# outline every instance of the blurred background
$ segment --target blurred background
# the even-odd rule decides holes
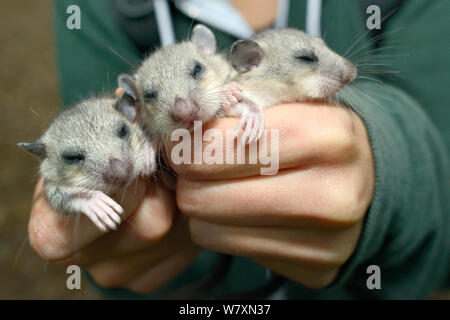
[[[60,103],[54,57],[51,0],[30,1],[26,0],[0,1],[0,60],[2,64],[0,68],[0,240],[0,299],[96,299],[101,298],[100,294],[83,278],[81,290],[68,290],[66,286],[67,275],[64,269],[52,264],[46,263],[35,254],[28,243],[27,232],[27,224],[30,212],[32,192],[38,176],[39,160],[26,153],[17,146],[18,142],[31,140],[39,136],[58,112]]]

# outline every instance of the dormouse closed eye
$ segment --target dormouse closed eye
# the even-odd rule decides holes
[[[122,139],[125,139],[129,134],[129,130],[130,132],[128,125],[124,122],[120,122],[117,128],[117,132],[116,132],[118,137]]]
[[[73,165],[82,163],[84,161],[85,157],[85,156],[82,152],[74,151],[64,151],[63,153],[62,151],[61,157],[64,162],[69,165]]]
[[[204,70],[204,69],[203,65],[196,61],[193,68],[192,68],[191,72],[191,76],[195,79],[199,79]]]
[[[158,95],[156,91],[154,90],[147,90],[143,92],[143,97],[146,102],[150,102],[156,100]]]
[[[295,54],[294,56],[297,61],[308,64],[312,64],[318,62],[319,59],[318,58],[312,51],[308,51],[304,50],[306,51],[300,51],[296,53]]]

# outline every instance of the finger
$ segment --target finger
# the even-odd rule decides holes
[[[271,259],[277,261],[284,261],[297,264],[304,267],[324,269],[332,269],[340,266],[346,262],[354,250],[361,231],[362,222],[344,229],[329,230],[316,228],[287,228],[265,227],[240,227],[210,223],[199,219],[191,218],[189,224],[192,239],[197,245],[210,250],[233,255],[249,257],[255,259]]]
[[[200,252],[201,250],[197,248],[192,248],[192,249],[180,251],[168,257],[139,277],[129,283],[126,287],[130,291],[141,294],[147,294],[165,285],[182,273],[188,266],[192,264]]]
[[[189,216],[216,223],[243,226],[285,226],[289,227],[298,226],[318,225],[333,228],[351,225],[360,220],[370,203],[372,189],[367,186],[367,181],[361,178],[363,169],[355,165],[339,168],[330,167],[311,170],[284,170],[275,176],[262,176],[221,181],[199,181],[187,180],[180,177],[177,180],[177,202],[181,211]]]
[[[186,237],[179,237],[177,233],[173,232],[159,242],[142,250],[131,253],[127,255],[113,258],[96,263],[87,267],[88,272],[93,276],[95,281],[101,285],[107,287],[122,286],[139,277],[168,259],[175,254],[182,252],[198,252],[200,249],[191,241],[187,241],[188,232],[185,232]]]
[[[354,136],[366,130],[359,117],[347,109],[340,107],[307,103],[300,104],[285,104],[269,108],[264,112],[267,136],[266,141],[263,135],[258,143],[260,147],[265,147],[271,160],[277,161],[280,169],[298,166],[306,166],[317,163],[331,163],[338,160],[343,161],[353,156],[355,151]],[[254,165],[250,163],[248,155],[249,151],[248,146],[245,150],[246,159],[245,164],[237,164],[237,152],[238,144],[230,139],[226,139],[226,131],[235,128],[241,129],[248,117],[244,114],[241,119],[231,118],[225,118],[212,121],[204,126],[204,131],[213,128],[219,130],[223,138],[224,153],[220,164],[187,164],[171,165],[178,174],[189,178],[201,180],[234,178],[241,177],[259,175],[262,167],[269,166],[261,162],[261,157],[257,157],[258,161]],[[234,154],[234,160],[230,165],[225,157],[227,150],[232,150]],[[195,154],[193,148],[197,145],[192,144],[191,154]],[[181,142],[172,142],[171,148]],[[279,158],[271,155],[276,152]],[[273,143],[274,150],[270,150]],[[235,130],[235,134],[241,132]],[[264,141],[267,145],[262,145]],[[168,154],[172,154],[169,149]]]
[[[331,284],[336,278],[339,272],[339,267],[327,269],[313,268],[294,263],[270,259],[254,259],[259,263],[280,275],[295,282],[299,283],[309,288],[318,289],[324,288]]]
[[[133,214],[123,221],[118,231],[108,233],[80,249],[77,254],[61,261],[61,264],[65,265],[76,264],[82,266],[89,266],[103,261],[122,257],[130,254],[150,247],[165,237],[170,230],[174,230],[179,238],[184,237],[182,241],[188,241],[187,226],[182,227],[181,222],[175,225],[173,223],[176,213],[176,207],[173,193],[164,188],[160,183],[154,183],[140,205]]]
[[[146,248],[148,249],[135,252],[129,255],[99,262],[86,268],[89,274],[93,277],[94,281],[102,287],[121,287],[136,278],[144,274],[147,270],[152,268],[172,254],[171,249],[173,248],[164,248],[164,250],[155,250],[155,248]]]
[[[55,211],[49,204],[43,190],[43,179],[41,178],[38,182],[34,196],[34,201],[28,227],[30,243],[34,250],[44,259],[54,261],[65,259],[72,255],[76,251],[102,236],[104,232],[98,229],[96,225],[91,223],[87,216],[83,214],[80,217],[78,229],[83,231],[75,235],[75,219],[70,219],[66,221],[67,214],[63,214]],[[136,205],[140,203],[146,192],[147,185],[144,181],[139,180],[122,193],[122,204],[125,211],[129,214],[134,211]],[[99,228],[102,224],[97,221]],[[75,218],[75,215],[70,216]]]
[[[28,231],[30,244],[37,254],[46,260],[56,261],[69,255],[75,248],[73,241],[73,233],[76,215],[68,215],[57,212],[49,205],[44,192],[44,181],[41,177],[37,184],[33,198],[33,202],[31,214],[28,226]],[[79,219],[78,228],[83,230],[83,237],[92,237],[102,232],[106,231],[106,227],[101,223],[93,212],[86,212],[87,215],[81,214],[78,215]],[[90,219],[92,219],[93,225]]]

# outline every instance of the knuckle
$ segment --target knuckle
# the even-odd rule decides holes
[[[150,245],[156,242],[162,238],[165,234],[161,232],[157,232],[153,231],[151,233],[144,229],[140,227],[135,229],[132,233],[133,235],[137,240],[145,245]]]
[[[200,246],[206,246],[207,244],[203,236],[202,228],[201,224],[199,220],[194,218],[190,218],[192,219],[189,219],[189,229],[191,240],[196,244]]]
[[[338,269],[334,269],[329,271],[320,272],[315,276],[305,278],[300,281],[303,285],[309,288],[316,289],[321,289],[325,288],[331,284],[336,278],[338,274]]]
[[[176,207],[171,194],[167,194],[162,188],[156,188],[154,194],[150,197],[145,198],[141,204],[137,213],[132,218],[133,220],[132,227],[128,229],[134,237],[135,237],[140,241],[151,244],[166,236],[171,228],[176,211]]]
[[[315,269],[319,270],[326,271],[337,268],[344,264],[345,263],[345,259],[343,259],[342,255],[341,255],[337,253],[329,253],[325,256],[315,258],[310,260],[309,263],[315,267]]]
[[[172,164],[172,166],[174,170],[178,176],[188,177],[192,175],[192,170],[191,166],[187,164],[182,163],[180,164]]]
[[[183,177],[194,180],[206,179],[210,176],[215,174],[218,169],[220,169],[220,165],[208,164],[204,163],[200,164],[187,164],[181,163],[183,164],[173,165],[173,168],[177,175]]]
[[[351,131],[344,126],[336,126],[331,128],[324,133],[326,136],[326,140],[328,145],[328,149],[334,150],[340,154],[347,156],[353,154],[356,149],[356,145],[354,137]]]
[[[298,256],[294,257],[294,261],[298,261],[310,267],[309,268],[318,272],[327,272],[334,269],[338,268],[344,264],[347,260],[347,256],[345,252],[340,248],[331,248],[327,249],[318,249],[314,251],[314,253],[309,252],[306,254],[301,252]]]
[[[153,224],[151,226],[147,225],[141,225],[137,227],[133,228],[133,235],[140,241],[147,244],[152,244],[160,240],[167,235],[171,227],[171,223],[167,221],[163,221],[159,219],[157,220],[153,220]]]
[[[348,186],[333,188],[326,196],[326,205],[329,217],[333,221],[343,225],[351,225],[357,223],[361,218],[362,207],[361,203],[361,199],[358,195],[359,193],[353,190],[355,186],[350,183]]]
[[[315,144],[323,152],[327,159],[334,161],[343,161],[355,158],[358,150],[357,140],[351,126],[345,122],[333,120],[333,121],[327,124],[327,126],[315,131],[314,136],[316,141]]]
[[[89,273],[96,284],[103,288],[123,288],[125,284],[123,282],[122,272],[122,268],[118,267],[115,269],[113,265],[109,265],[101,264],[103,265],[94,266],[87,269],[88,274]]]
[[[201,196],[201,192],[198,192],[194,185],[189,184],[189,187],[185,181],[186,180],[179,179],[179,183],[177,185],[177,189],[176,196],[177,204],[180,210],[184,213],[188,215],[195,215],[203,206],[204,201],[205,197]]]
[[[153,233],[149,233],[147,232],[148,237],[147,235],[148,240],[152,241],[161,239],[162,238],[168,233],[172,225],[172,218],[169,219],[164,217],[160,219],[155,219],[153,222]]]
[[[159,218],[152,219],[146,223],[137,224],[132,228],[130,229],[133,235],[140,241],[147,244],[152,244],[160,240],[167,235],[172,225],[172,219],[168,219],[163,217]]]
[[[140,295],[148,294],[150,291],[149,289],[143,286],[134,284],[132,285],[125,286],[125,289],[135,294]]]
[[[121,287],[121,284],[117,282],[114,278],[109,275],[109,273],[101,272],[89,272],[91,276],[96,284],[103,288],[116,288]]]
[[[322,260],[322,265],[329,269],[333,269],[341,267],[347,260],[347,256],[341,252],[340,251],[342,250],[334,250],[330,252],[329,251],[327,257]]]
[[[194,218],[189,218],[189,230],[190,238],[194,244],[198,246],[203,248],[207,248],[214,251],[223,252],[229,252],[230,248],[234,247],[233,253],[237,247],[232,246],[229,240],[226,239],[227,235],[219,232],[210,224],[201,220]],[[245,249],[245,245],[239,246],[240,253],[244,253]]]

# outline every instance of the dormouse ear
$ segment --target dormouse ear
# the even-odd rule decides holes
[[[135,79],[129,75],[127,74],[120,74],[118,78],[118,83],[119,87],[123,88],[126,93],[132,98],[137,101],[138,99],[138,94]]]
[[[44,143],[39,140],[37,140],[30,142],[18,143],[18,146],[22,147],[24,149],[28,152],[39,157],[43,159],[45,158],[47,154],[46,151],[46,147]]]
[[[210,29],[205,26],[201,24],[197,24],[193,29],[191,39],[192,42],[206,53],[209,54],[214,54],[216,51],[216,39],[213,33]]]
[[[118,111],[124,115],[129,121],[134,122],[138,121],[139,115],[139,105],[137,88],[135,84],[135,80],[130,76],[125,74],[119,75],[118,82],[119,86],[124,89],[124,90],[116,102],[115,107]]]
[[[249,40],[237,40],[232,46],[230,52],[230,56],[231,62],[234,68],[239,72],[245,72],[258,67],[261,62],[263,58],[263,52],[261,48],[255,41]]]

